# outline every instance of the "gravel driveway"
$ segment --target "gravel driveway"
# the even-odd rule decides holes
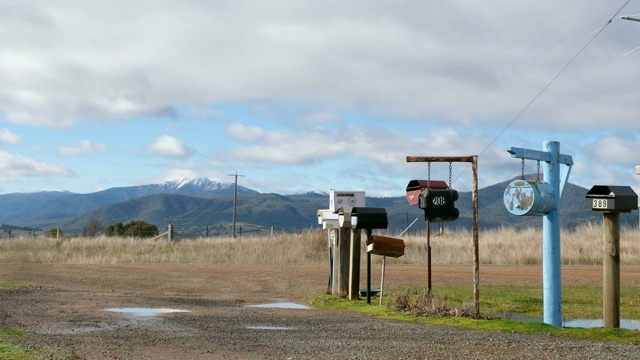
[[[39,266],[1,265],[0,272],[3,280],[32,284],[28,290],[0,290],[0,327],[29,331],[23,339],[25,346],[44,350],[49,359],[319,359],[327,358],[352,359],[640,359],[640,345],[624,345],[574,340],[549,336],[467,330],[386,320],[349,312],[291,308],[272,308],[269,304],[302,303],[311,294],[323,292],[326,285],[324,267],[283,268],[279,267],[257,267],[239,268],[176,266]],[[423,269],[388,269],[388,280],[399,282],[420,281]],[[104,310],[111,308],[185,309],[187,311],[146,316]],[[438,281],[455,281],[455,273],[467,274],[467,268],[443,268]],[[517,282],[536,281],[535,272],[528,269]],[[502,276],[487,273],[488,281],[503,281]],[[514,269],[505,272],[513,282]],[[586,275],[575,282],[591,282]]]

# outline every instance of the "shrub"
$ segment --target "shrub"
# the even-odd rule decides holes
[[[121,222],[109,226],[105,231],[105,235],[108,236],[135,237],[146,238],[156,236],[158,233],[158,227],[155,225],[147,223],[143,221],[138,221],[134,220],[124,226]]]

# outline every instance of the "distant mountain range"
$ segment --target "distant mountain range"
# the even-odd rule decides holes
[[[142,220],[156,225],[161,229],[166,229],[167,224],[172,223],[177,232],[185,236],[228,235],[232,219],[234,184],[217,182],[203,178],[170,181],[160,184],[113,188],[89,194],[78,194],[69,192],[49,191],[0,195],[0,223],[8,225],[45,230],[58,227],[66,234],[82,233],[86,226],[96,222],[106,226],[120,222],[126,223],[132,220]],[[287,195],[261,193],[239,185],[236,215],[237,227],[246,233],[265,231],[272,227],[279,231],[298,231],[303,229],[318,228],[316,213],[318,209],[328,208],[330,195],[314,193]],[[482,229],[510,226],[517,227],[542,226],[542,219],[537,216],[513,216],[503,206],[503,192],[510,180],[479,190],[479,224]],[[366,205],[372,207],[385,207],[389,221],[389,233],[397,234],[418,217],[413,229],[424,229],[424,213],[419,208],[409,205],[404,195],[396,197],[367,197]],[[573,228],[590,221],[602,221],[602,215],[594,213],[584,205],[587,189],[571,184],[566,184],[562,198],[561,219],[563,227]],[[458,220],[445,224],[452,228],[471,228],[472,218],[471,192],[461,192],[455,207],[460,209],[461,216]],[[621,215],[623,225],[638,225],[638,212]],[[399,193],[403,194],[405,189],[399,189]]]
[[[234,184],[216,182],[205,178],[181,179],[158,184],[112,188],[88,194],[78,194],[65,191],[47,191],[28,193],[17,193],[0,195],[0,206],[3,210],[0,214],[0,223],[30,227],[40,229],[60,226],[60,224],[64,223],[87,212],[114,204],[161,194],[166,195],[180,195],[198,198],[216,198],[234,196]],[[239,185],[237,189],[239,196],[244,195],[257,194],[257,192]],[[70,228],[71,233],[83,229],[84,225],[77,225]],[[109,225],[103,219],[95,219]],[[133,219],[145,220],[146,219],[135,217]]]

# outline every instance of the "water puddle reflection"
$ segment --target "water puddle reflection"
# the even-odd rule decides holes
[[[265,304],[253,305],[249,305],[246,307],[259,308],[269,308],[290,309],[310,309],[310,307],[300,304],[289,302],[278,302],[274,303]]]
[[[286,327],[268,326],[248,326],[247,329],[256,330],[273,330],[282,331],[291,330],[295,330],[295,328],[291,327]]]
[[[599,328],[603,327],[603,319],[575,319],[573,320],[567,320],[563,322],[562,326],[570,328]],[[620,319],[620,328],[624,329],[633,330],[639,330],[640,321],[636,320],[630,320]]]
[[[603,328],[603,319],[573,319],[571,320],[564,320],[562,323],[562,327],[569,328]],[[633,330],[640,330],[640,320],[636,320],[620,319],[620,328],[624,329]],[[510,314],[508,319],[512,320],[524,322],[543,322],[543,317],[530,317],[518,314]]]
[[[109,312],[113,312],[129,314],[135,316],[139,316],[143,317],[150,316],[154,316],[162,314],[172,313],[187,312],[191,312],[188,310],[175,309],[163,308],[139,308],[131,307],[129,308],[108,308],[102,310]]]

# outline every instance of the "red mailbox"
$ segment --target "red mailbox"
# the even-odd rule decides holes
[[[410,180],[406,188],[406,198],[410,205],[418,205],[419,201],[419,196],[424,190],[431,189],[448,189],[449,187],[445,181],[435,180]]]

